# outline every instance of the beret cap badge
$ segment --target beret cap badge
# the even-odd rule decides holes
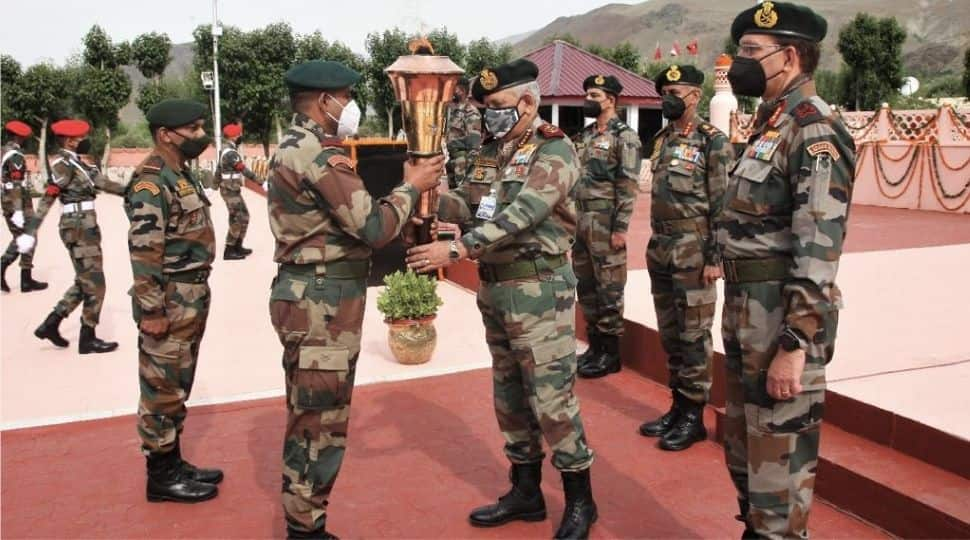
[[[681,77],[681,73],[677,65],[672,65],[668,70],[666,75],[668,80],[672,82],[679,81]]]
[[[480,74],[480,83],[482,87],[486,90],[491,90],[497,87],[498,83],[498,79],[495,73],[488,69],[483,69]]]
[[[762,2],[762,4],[760,9],[755,12],[754,19],[755,24],[760,28],[772,28],[778,23],[778,15],[774,8],[773,2],[769,1]]]
[[[597,85],[601,85],[605,84],[605,79],[602,75],[598,75],[593,82]]]

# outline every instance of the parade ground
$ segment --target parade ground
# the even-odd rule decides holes
[[[114,353],[84,356],[76,353],[77,313],[61,326],[72,347],[61,351],[31,334],[70,283],[67,258],[51,219],[41,228],[34,277],[51,282],[48,291],[2,296],[2,531],[4,538],[264,538],[284,535],[280,502],[280,452],[285,416],[280,346],[270,324],[267,303],[274,266],[264,198],[253,190],[244,193],[253,218],[246,244],[256,251],[247,261],[216,261],[212,277],[213,302],[186,424],[183,453],[196,464],[222,467],[227,475],[216,500],[195,505],[146,503],[143,468],[134,416],[138,394],[136,336],[127,290],[132,282],[126,244],[127,222],[119,199],[103,194],[97,202],[108,291],[98,335],[122,343]],[[970,522],[970,468],[964,452],[970,439],[970,342],[965,335],[970,288],[964,283],[970,254],[970,216],[855,206],[838,281],[846,296],[835,359],[828,370],[832,420],[823,429],[818,495],[809,527],[817,538],[866,538],[902,535],[916,527],[961,535]],[[487,530],[470,528],[465,517],[472,507],[490,502],[507,489],[507,466],[491,403],[490,362],[467,268],[454,268],[438,290],[445,302],[437,317],[438,345],[431,362],[417,366],[397,365],[386,343],[386,329],[375,307],[378,288],[369,291],[347,456],[329,507],[328,528],[343,538],[549,538],[564,507],[559,476],[547,462],[543,475],[550,519]],[[630,279],[627,288],[626,370],[604,379],[576,382],[587,432],[597,457],[591,473],[601,516],[591,533],[594,538],[726,538],[740,535],[734,496],[717,439],[719,382],[705,417],[711,438],[683,453],[667,453],[636,433],[638,424],[667,410],[670,393],[662,383],[663,358],[650,332],[656,325],[642,256],[649,231],[649,196],[641,196],[631,231]],[[226,231],[226,210],[217,196],[212,211],[217,231]],[[944,528],[925,527],[926,519],[938,519]],[[720,351],[719,319],[715,323],[715,348]]]

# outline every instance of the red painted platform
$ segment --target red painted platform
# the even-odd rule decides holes
[[[196,505],[150,504],[144,500],[143,459],[138,452],[133,416],[2,432],[3,538],[266,538],[283,536],[283,518],[279,504],[281,443],[285,408],[280,398],[190,409],[185,432],[185,455],[198,464],[221,466],[227,474],[217,499]],[[507,488],[506,461],[501,451],[501,439],[491,408],[490,370],[476,370],[452,375],[360,387],[355,395],[347,459],[334,491],[329,523],[334,532],[345,538],[550,538],[561,516],[563,500],[558,474],[546,463],[544,489],[551,518],[541,523],[518,523],[495,529],[475,529],[466,523],[468,509],[491,500]],[[664,453],[635,432],[642,419],[658,414],[667,404],[668,390],[629,370],[599,382],[580,381],[578,387],[585,423],[596,458],[592,471],[594,491],[602,516],[593,529],[593,538],[723,538],[739,536],[733,490],[724,467],[721,447],[709,440],[683,453]],[[815,538],[885,538],[884,532],[818,501],[809,523]],[[713,415],[707,425],[713,430]]]

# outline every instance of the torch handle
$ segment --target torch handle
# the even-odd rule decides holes
[[[417,229],[417,243],[420,245],[431,243],[437,239],[433,237],[433,228],[437,218],[437,214],[430,214],[423,217],[423,222]]]

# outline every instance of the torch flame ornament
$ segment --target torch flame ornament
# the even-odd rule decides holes
[[[446,131],[447,115],[447,106],[464,71],[446,56],[435,56],[433,46],[425,37],[418,37],[408,44],[412,54],[399,57],[392,65],[385,69],[401,107],[402,120],[411,159],[430,157],[442,154],[442,140]],[[421,194],[417,215],[425,220],[418,234],[418,242],[422,244],[432,241],[430,228],[436,217],[438,195],[436,189]]]

